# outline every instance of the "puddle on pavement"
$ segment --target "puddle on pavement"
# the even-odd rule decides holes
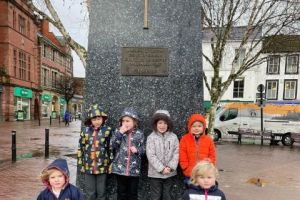
[[[30,140],[41,140],[41,138],[30,138]]]
[[[263,187],[266,186],[267,182],[266,180],[259,178],[250,178],[247,182],[247,183],[252,184],[259,187]]]
[[[77,159],[77,154],[67,154],[64,156],[70,157],[76,159]]]

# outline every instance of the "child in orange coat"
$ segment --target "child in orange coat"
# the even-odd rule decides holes
[[[201,160],[208,159],[215,165],[216,163],[215,146],[213,141],[210,136],[205,134],[206,125],[206,121],[204,117],[200,114],[192,114],[188,122],[188,132],[181,138],[179,148],[179,163],[181,167],[186,178],[185,182],[187,183],[191,175],[192,168],[197,164],[197,162]]]

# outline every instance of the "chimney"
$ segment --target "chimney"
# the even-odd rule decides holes
[[[42,28],[41,32],[44,34],[45,33],[49,33],[49,21],[45,19],[43,19],[42,22]]]

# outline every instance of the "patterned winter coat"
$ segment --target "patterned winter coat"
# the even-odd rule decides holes
[[[113,157],[111,144],[112,130],[109,126],[104,125],[95,131],[93,127],[83,127],[80,134],[78,153],[78,166],[81,172],[88,174],[99,174],[108,173],[109,166]]]
[[[112,173],[120,175],[131,176],[138,176],[140,175],[141,167],[141,157],[144,153],[145,152],[144,141],[144,135],[142,131],[136,129],[131,132],[132,133],[124,134],[120,133],[119,130],[116,130],[113,136],[112,140],[112,144],[115,155],[114,158],[112,165]],[[132,153],[129,148],[133,146],[138,149],[137,153]]]
[[[154,131],[154,132],[151,133],[147,139],[146,152],[149,164],[148,173],[148,177],[157,178],[168,178],[176,175],[176,170],[178,165],[179,155],[179,144],[177,136],[172,132],[167,132],[163,135]],[[173,170],[170,174],[166,175],[164,175],[161,173],[165,167],[169,167]]]

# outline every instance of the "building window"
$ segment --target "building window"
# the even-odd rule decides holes
[[[13,14],[13,28],[16,28],[16,11],[14,9]]]
[[[233,92],[233,98],[243,98],[244,90],[244,79],[236,79],[235,81],[234,79]]]
[[[13,60],[14,64],[13,62],[14,68],[14,77],[17,77],[17,51],[15,48],[13,51]]]
[[[298,55],[288,55],[286,58],[286,68],[285,73],[288,74],[298,74],[298,67],[299,59]]]
[[[41,80],[42,85],[47,87],[48,85],[49,87],[49,69],[43,68],[42,67],[41,77],[42,75]]]
[[[297,80],[285,80],[284,83],[284,99],[287,100],[292,100],[296,99],[297,93]]]
[[[45,45],[43,45],[43,57],[46,57],[47,55],[47,46]]]
[[[268,57],[267,68],[267,74],[279,74],[280,70],[280,56],[276,56],[278,55],[274,56],[270,56]]]
[[[26,80],[26,66],[27,68],[26,63],[26,55],[25,53],[20,51],[19,54],[19,78],[23,80]]]
[[[234,61],[234,67],[235,69],[239,69],[243,64],[245,57],[246,53],[246,49],[242,48],[243,49],[235,49],[235,56],[238,55],[239,55],[237,59],[235,60]]]
[[[58,73],[56,71],[52,71],[52,78],[51,76],[52,80],[52,88],[56,88],[57,86],[58,77]]]
[[[27,24],[27,36],[30,37],[30,21],[28,19]]]
[[[23,34],[27,33],[26,32],[25,22],[25,18],[19,15],[19,32]]]
[[[277,100],[278,96],[278,80],[267,80],[266,83],[266,98],[270,100]]]
[[[31,75],[30,77],[31,69],[31,59],[29,54],[28,59],[28,70],[27,68],[28,75],[28,79],[30,82],[30,79]]]

